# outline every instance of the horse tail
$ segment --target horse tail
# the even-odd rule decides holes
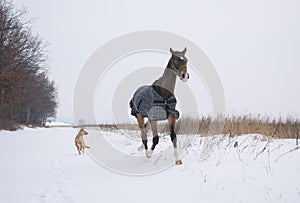
[[[146,129],[150,127],[150,121],[149,120],[144,124],[144,128],[146,128]]]

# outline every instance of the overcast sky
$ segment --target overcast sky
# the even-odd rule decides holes
[[[192,1],[158,0],[144,1],[88,0],[84,1],[64,0],[45,0],[41,1],[27,0],[14,1],[18,8],[25,6],[28,12],[26,18],[36,18],[33,22],[33,28],[43,40],[51,43],[48,48],[50,76],[58,85],[60,106],[58,110],[57,120],[71,122],[73,118],[72,106],[73,102],[73,92],[78,74],[90,55],[105,43],[114,38],[130,32],[142,30],[161,30],[176,33],[189,39],[199,46],[207,55],[214,65],[222,81],[226,98],[226,112],[238,114],[246,113],[259,114],[259,113],[274,116],[291,114],[289,115],[300,117],[300,54],[300,22],[300,0],[250,0],[204,1],[198,0]],[[203,107],[200,111],[207,115],[211,109]],[[101,122],[110,121],[110,116],[103,116]],[[165,56],[166,61],[169,56]],[[101,97],[106,95],[96,95]]]

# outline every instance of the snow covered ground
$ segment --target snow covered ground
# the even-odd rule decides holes
[[[165,163],[173,163],[172,153],[168,149],[171,144],[168,136],[162,134],[155,156],[148,160],[143,153],[136,150],[139,145],[138,133],[134,131],[87,129],[89,133],[86,138],[86,143],[92,147],[85,155],[78,155],[73,142],[78,129],[59,127],[56,128],[25,128],[16,132],[0,131],[0,202],[124,202],[128,203],[141,202],[231,202],[300,202],[300,150],[296,147],[295,140],[282,140],[272,139],[259,135],[246,135],[235,138],[230,138],[224,135],[209,137],[179,135],[181,150],[185,155],[182,160],[184,165],[177,166],[170,164],[166,167],[160,167]],[[121,164],[128,163],[128,168],[139,168],[146,166],[163,169],[151,175],[123,175],[107,169],[97,162],[95,154],[100,145],[97,141],[101,136],[112,146],[126,157]],[[110,160],[111,157],[108,153],[107,160],[118,164],[118,160]],[[238,146],[234,147],[235,142]]]

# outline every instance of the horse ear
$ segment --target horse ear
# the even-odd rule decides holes
[[[170,53],[173,54],[174,54],[174,52],[172,48],[170,46]]]
[[[182,52],[182,53],[184,56],[187,50],[186,46]]]

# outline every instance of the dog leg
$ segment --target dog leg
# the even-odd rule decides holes
[[[86,145],[84,141],[82,140],[84,148],[90,148],[90,147]]]

